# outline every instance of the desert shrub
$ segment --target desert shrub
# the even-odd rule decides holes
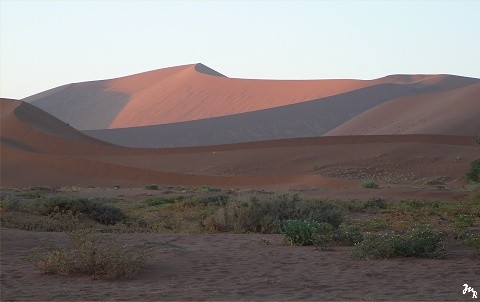
[[[72,261],[70,253],[64,248],[58,246],[56,242],[51,242],[47,245],[42,247],[38,247],[30,251],[30,253],[25,257],[25,261],[26,260],[34,265],[43,272],[49,274],[72,275],[76,270],[76,268]]]
[[[220,192],[221,190],[222,189],[212,187],[204,186],[202,187],[202,191],[207,192]]]
[[[461,241],[463,244],[473,248],[477,251],[480,251],[480,234],[464,234],[461,239]]]
[[[363,208],[363,210],[382,210],[387,208],[387,201],[383,198],[372,198],[370,199],[364,203]]]
[[[333,228],[329,223],[323,222],[321,223],[320,224],[320,228],[313,236],[313,245],[315,245],[318,250],[331,250],[334,244],[335,238],[335,233]]]
[[[288,194],[275,197],[263,200],[253,197],[246,201],[238,200],[231,200],[224,206],[219,208],[212,218],[216,225],[215,229],[226,231],[231,230],[242,233],[247,232],[275,233],[279,231],[278,222],[285,220],[304,220],[322,222],[327,222],[336,227],[343,221],[343,214],[336,208],[328,203],[301,200],[297,195],[289,196]]]
[[[44,198],[45,196],[40,190],[32,189],[33,190],[28,190],[20,192],[19,195],[20,196],[27,198],[32,199]]]
[[[112,225],[116,224],[120,222],[124,222],[126,217],[121,210],[115,207],[103,205],[99,205],[89,214],[92,219],[105,225]]]
[[[480,159],[479,159],[472,161],[470,164],[469,170],[467,172],[465,176],[467,180],[474,182],[480,182]]]
[[[310,219],[321,222],[326,222],[332,225],[333,227],[338,228],[342,222],[343,220],[343,213],[338,209],[334,207],[330,206],[322,206],[318,207],[313,207],[313,208],[308,216]]]
[[[400,246],[405,245],[402,243],[403,239],[399,234],[392,233],[384,234],[380,234],[368,233],[364,235],[362,242],[356,245],[356,249],[352,252],[352,257],[356,259],[366,259],[389,258],[394,257],[398,255],[399,249]]]
[[[435,230],[428,225],[424,225],[413,229],[403,235],[394,233],[380,234],[367,233],[364,237],[363,241],[356,245],[356,250],[352,253],[353,258],[362,259],[389,258],[394,257],[414,257],[437,258],[444,258],[446,253],[443,243],[443,235],[439,231]]]
[[[471,186],[470,185],[469,192],[470,190],[469,197],[470,201],[475,202],[478,204],[480,203],[480,183],[478,183]]]
[[[380,219],[376,218],[371,218],[373,219],[369,219],[362,221],[362,228],[364,231],[373,232],[383,231],[387,229],[388,226],[386,222]]]
[[[228,195],[223,194],[219,194],[219,195],[208,196],[199,198],[197,201],[206,205],[211,205],[222,206],[226,205],[230,198]]]
[[[284,220],[279,223],[279,227],[280,231],[283,235],[287,244],[306,245],[310,245],[314,244],[323,247],[329,246],[333,241],[333,227],[329,224],[325,222],[308,221],[300,220]]]
[[[59,197],[61,198],[51,198],[43,203],[40,212],[44,215],[52,215],[60,213],[70,213],[74,215],[85,215],[96,221],[106,225],[112,225],[124,221],[126,217],[122,211],[118,208],[100,203],[96,201],[84,198],[75,199],[75,198]]]
[[[159,186],[154,184],[148,184],[150,185],[146,185],[145,188],[147,190],[158,190],[159,188]]]
[[[407,246],[407,253],[405,256],[417,257],[434,258],[445,258],[446,251],[443,242],[443,234],[428,225],[423,225],[413,229],[405,235]]]
[[[357,244],[363,240],[363,235],[362,235],[360,226],[356,224],[350,224],[342,223],[339,227],[338,229],[335,237],[336,241],[337,241],[346,245],[352,246]]]
[[[177,202],[181,201],[185,198],[182,196],[178,196],[180,197],[169,198],[159,197],[155,197],[147,199],[146,202],[149,206],[157,206],[174,203]]]
[[[474,217],[471,215],[463,214],[459,214],[455,216],[453,220],[455,228],[459,230],[464,230],[474,225],[475,221]]]
[[[58,246],[55,242],[49,244],[45,247],[40,247],[31,251],[25,258],[29,262],[45,273],[68,275],[81,274],[87,274],[91,276],[95,279],[108,279],[129,278],[135,275],[139,270],[145,266],[147,261],[152,255],[150,250],[137,247],[130,247],[118,243],[115,237],[111,237],[106,239],[99,234],[88,230],[81,230],[68,233],[73,246],[72,251]]]
[[[362,181],[361,186],[364,188],[378,189],[379,187],[378,183],[377,183],[373,180],[367,180],[363,182]]]

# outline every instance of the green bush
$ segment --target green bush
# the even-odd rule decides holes
[[[378,183],[377,183],[373,180],[367,180],[363,182],[362,182],[361,186],[364,188],[378,189],[379,187]]]
[[[148,184],[150,185],[146,185],[145,188],[147,190],[159,190],[159,186],[154,184]]]
[[[317,249],[322,250],[329,250],[333,247],[335,239],[335,231],[332,225],[326,222],[320,222],[318,226],[317,230],[313,235],[313,245],[315,245]]]
[[[444,258],[446,253],[445,248],[443,242],[443,234],[428,225],[423,225],[413,229],[405,235],[408,251],[406,256],[414,257],[437,258]]]
[[[150,206],[158,206],[162,205],[169,204],[181,201],[184,199],[183,196],[181,196],[179,197],[172,198],[156,197],[150,198],[146,200],[146,203]]]
[[[362,259],[389,258],[394,257],[414,257],[437,258],[444,258],[447,253],[443,244],[443,235],[439,231],[432,229],[429,225],[424,225],[411,230],[403,235],[394,233],[378,234],[367,233],[361,243],[357,244],[356,249],[352,254],[353,258]]]
[[[470,167],[466,174],[466,179],[473,182],[480,182],[480,159],[476,159],[478,160],[475,160],[470,163]]]
[[[454,223],[455,228],[459,230],[464,230],[474,225],[475,220],[473,216],[471,215],[461,214],[459,214],[455,216],[453,221]]]
[[[480,234],[465,234],[461,239],[461,241],[463,244],[473,248],[477,251],[480,251]]]
[[[279,231],[278,226],[279,222],[285,220],[303,220],[323,222],[328,222],[336,228],[340,225],[343,220],[343,214],[336,208],[328,203],[302,200],[296,195],[291,196],[286,195],[279,196],[264,200],[260,200],[254,196],[247,201],[237,200],[231,200],[226,205],[219,208],[212,218],[215,223],[215,229],[224,231],[233,230],[238,233],[251,232],[274,233]]]
[[[300,220],[284,220],[279,223],[280,232],[284,235],[286,244],[306,245],[310,245],[315,244],[321,246],[326,246],[331,245],[333,238],[333,227],[329,224],[325,222],[308,221]]]
[[[330,206],[317,206],[312,209],[310,214],[307,216],[309,219],[321,222],[326,222],[330,224],[335,228],[338,228],[343,221],[343,213],[338,209],[334,207]]]
[[[59,274],[63,275],[86,274],[91,276],[95,279],[108,279],[129,278],[135,275],[139,270],[145,266],[148,260],[152,255],[151,251],[147,249],[122,245],[113,237],[106,240],[99,234],[86,230],[69,232],[69,237],[73,245],[73,249],[69,251],[53,242],[45,247],[40,247],[31,251],[24,259],[29,262],[45,273]]]
[[[366,202],[364,203],[363,208],[365,210],[382,210],[387,208],[387,201],[383,198],[371,198]]]
[[[342,223],[339,227],[336,236],[336,241],[340,242],[347,245],[351,246],[355,245],[359,243],[363,240],[363,236],[361,232],[360,226],[355,224],[348,224]]]
[[[126,217],[122,211],[118,208],[100,203],[89,199],[83,198],[78,199],[74,198],[61,197],[59,198],[53,198],[48,200],[42,204],[40,211],[43,215],[52,215],[60,213],[70,213],[73,215],[78,215],[82,214],[96,221],[106,225],[112,225],[124,221]]]

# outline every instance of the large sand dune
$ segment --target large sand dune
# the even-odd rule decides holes
[[[391,134],[434,134],[473,135],[480,135],[480,84],[474,84],[466,87],[440,92],[423,95],[417,95],[395,99],[379,105],[356,116],[331,131],[326,135],[368,135]]]
[[[404,84],[379,84],[320,99],[251,112],[193,121],[151,126],[83,131],[89,135],[115,144],[133,147],[179,147],[226,144],[254,141],[321,136],[366,111],[370,112],[384,103],[395,104],[398,98],[412,95],[413,102],[402,106],[411,113],[424,110],[423,116],[428,113],[428,108],[435,108],[448,114],[438,115],[433,119],[425,121],[416,133],[464,135],[474,135],[480,124],[478,98],[478,84],[439,93],[443,96],[444,101],[437,101],[436,94],[430,94],[431,91],[442,91],[452,84],[448,81],[462,80],[452,77],[435,84],[421,82],[409,84],[406,88]],[[378,118],[382,118],[384,123],[395,123],[399,125],[407,121],[395,117],[395,109],[388,116],[379,111]],[[369,116],[358,124],[353,125],[353,129],[362,129],[361,125],[375,125],[382,123],[374,117]],[[388,132],[372,134],[406,134],[411,132]],[[356,133],[345,132],[337,135],[348,135]],[[444,131],[440,131],[435,125],[440,125]],[[421,132],[429,126],[431,131]],[[368,134],[357,132],[357,134]]]
[[[285,188],[301,185],[316,187],[357,188],[360,180],[373,178],[386,183],[404,184],[427,178],[443,177],[451,181],[464,174],[470,162],[478,156],[478,150],[473,137],[422,135],[335,137],[324,137],[254,142],[230,145],[159,149],[134,149],[111,145],[89,138],[57,119],[26,103],[1,99],[1,185],[11,187],[38,185],[107,185],[142,186],[148,183],[169,184],[209,185],[231,187],[277,187]]]
[[[445,90],[461,87],[477,82],[477,79],[440,75],[404,75],[390,76],[374,80],[257,80],[228,78],[202,64],[194,64],[157,70],[115,79],[71,84],[49,90],[23,99],[81,130],[124,128],[174,123],[204,119],[255,111],[300,103],[332,96],[380,84],[398,84],[404,87],[405,95]],[[382,93],[389,95],[388,89]],[[420,91],[416,91],[420,85]]]

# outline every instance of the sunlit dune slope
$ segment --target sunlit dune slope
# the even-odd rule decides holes
[[[341,125],[361,113],[391,100],[410,95],[414,95],[423,100],[432,98],[430,91],[441,91],[462,82],[462,78],[450,77],[433,77],[441,82],[431,82],[432,78],[412,84],[379,84],[320,99],[262,110],[206,119],[161,125],[113,129],[107,129],[84,131],[88,135],[116,144],[132,147],[177,147],[211,145],[278,139],[321,136]],[[450,129],[448,134],[465,135],[472,135],[473,130],[468,123],[462,124],[464,120],[477,111],[461,106],[450,113],[454,115],[458,127],[450,128],[454,124],[445,124],[443,129]],[[465,89],[470,92],[470,86],[462,88],[457,88],[455,93],[447,94],[454,100],[457,94]],[[417,104],[412,102],[408,107],[411,112],[415,112]],[[396,116],[389,115],[387,120],[394,123]],[[435,131],[426,133],[437,134]]]
[[[474,84],[469,86],[442,92],[421,95],[417,95],[400,98],[381,104],[354,117],[328,133],[327,135],[368,135],[391,134],[441,134],[474,136],[480,134],[480,84]]]
[[[121,128],[165,124],[205,119],[280,107],[333,96],[380,84],[395,84],[404,85],[406,91],[417,93],[409,84],[421,84],[424,92],[440,91],[464,86],[479,81],[474,79],[442,75],[402,75],[390,76],[374,80],[261,80],[228,78],[202,64],[195,64],[162,69],[115,79],[71,84],[49,90],[24,99],[80,130]]]

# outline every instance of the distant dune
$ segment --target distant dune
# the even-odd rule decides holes
[[[131,147],[181,147],[226,144],[255,141],[320,136],[351,120],[351,118],[377,107],[385,102],[389,103],[403,96],[415,95],[419,99],[430,99],[430,91],[442,91],[452,81],[463,80],[453,77],[445,77],[439,82],[426,84],[422,82],[410,84],[379,84],[320,99],[267,109],[207,119],[161,125],[138,127],[84,131],[87,135],[116,144]],[[444,133],[431,131],[425,133],[434,134],[474,135],[476,128],[467,123],[462,127],[463,119],[474,116],[480,106],[473,110],[469,107],[460,105],[457,110],[449,112],[454,115],[456,124],[444,124],[443,128],[450,131]],[[477,100],[472,93],[465,96],[466,101],[474,105]],[[450,103],[455,103],[458,95],[453,93],[447,94]],[[415,102],[408,107],[411,112],[417,111]],[[454,90],[460,93],[464,89],[471,91],[471,86]],[[385,121],[396,122],[395,116],[390,116]],[[408,134],[408,132],[392,133],[388,132],[373,134]],[[371,119],[371,124],[376,125],[378,121]],[[435,121],[439,123],[443,119],[439,116]],[[423,133],[419,128],[418,135]],[[337,135],[350,135],[347,133]]]
[[[331,131],[327,135],[368,135],[391,134],[428,134],[473,135],[480,135],[480,84],[474,84],[466,87],[441,92],[422,95],[417,95],[395,99],[377,106],[358,115]]]
[[[228,78],[202,64],[194,64],[157,70],[115,79],[71,84],[49,90],[24,99],[26,101],[46,111],[80,130],[124,128],[174,123],[212,118],[285,106],[328,97],[380,84],[403,84],[406,91],[415,92],[410,84],[426,86],[422,91],[432,92],[461,87],[479,81],[475,79],[438,75],[406,75],[390,76],[374,80],[257,80]]]
[[[1,166],[1,185],[5,187],[17,187],[39,185],[63,186],[82,185],[112,186],[116,184],[124,186],[142,186],[149,183],[176,185],[206,185],[232,187],[249,187],[262,188],[266,187],[287,188],[300,185],[342,188],[358,188],[359,180],[373,178],[384,182],[400,184],[426,178],[442,177],[453,180],[464,174],[470,161],[478,157],[478,148],[474,143],[474,138],[465,136],[417,135],[323,137],[267,141],[225,145],[184,148],[154,149],[127,148],[108,144],[88,137],[50,115],[28,104],[18,101],[1,99]]]
[[[195,64],[162,69],[115,79],[71,84],[55,88],[27,98],[23,101],[1,99],[1,186],[61,185],[140,186],[150,183],[173,185],[209,185],[229,187],[284,188],[303,186],[358,189],[358,182],[365,179],[400,185],[439,177],[448,181],[458,180],[466,171],[470,162],[478,157],[478,148],[474,138],[480,134],[480,80],[452,75],[393,75],[374,80],[314,80],[300,81],[232,79],[202,64]]]

